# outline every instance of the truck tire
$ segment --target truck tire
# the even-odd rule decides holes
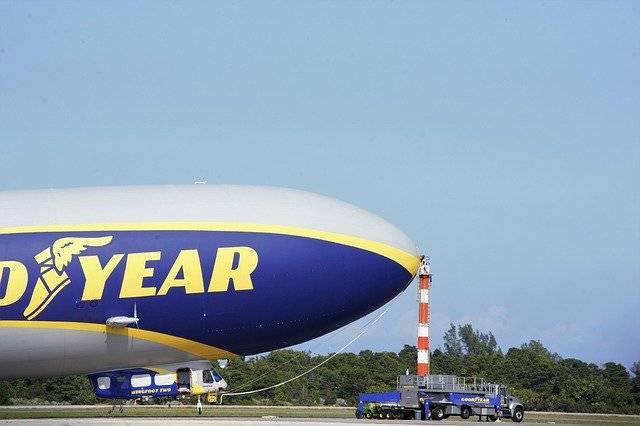
[[[471,416],[472,412],[470,407],[466,406],[462,406],[460,410],[460,417],[463,419],[467,419]]]
[[[445,411],[443,407],[441,406],[436,406],[432,408],[431,409],[431,418],[432,420],[436,420],[438,421],[444,419]]]
[[[522,421],[524,417],[524,411],[522,407],[517,407],[513,410],[512,417],[512,421],[515,422],[522,422]]]

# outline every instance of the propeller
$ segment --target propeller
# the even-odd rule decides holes
[[[106,321],[106,325],[112,327],[119,328],[123,328],[135,324],[139,330],[139,319],[137,313],[137,303],[134,303],[134,308],[133,317],[121,316],[110,317]]]

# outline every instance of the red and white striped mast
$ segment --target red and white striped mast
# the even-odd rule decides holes
[[[428,257],[423,256],[420,268],[418,272],[419,278],[419,318],[418,331],[417,354],[417,375],[424,376],[429,375],[429,292],[431,277],[431,271]]]

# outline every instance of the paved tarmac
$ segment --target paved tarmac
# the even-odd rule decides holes
[[[325,418],[308,419],[298,418],[279,418],[275,417],[257,418],[208,418],[178,417],[162,418],[154,417],[152,418],[84,418],[62,419],[28,419],[0,420],[0,424],[39,426],[59,425],[70,426],[99,426],[124,425],[147,426],[166,423],[177,424],[202,425],[256,426],[264,426],[274,424],[286,426],[325,426],[329,424],[338,426],[367,425],[371,424],[380,425],[390,424],[397,425],[425,425],[425,422],[417,421],[391,421]],[[445,420],[437,423],[439,424],[474,425],[478,426],[478,421],[467,422],[452,420]],[[509,420],[498,424],[515,424]],[[523,422],[518,425],[537,424],[541,423],[529,423]],[[572,426],[567,423],[562,426]]]

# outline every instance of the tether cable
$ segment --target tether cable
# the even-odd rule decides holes
[[[322,355],[314,351],[316,349],[336,340],[340,336],[334,332],[335,333],[330,333],[322,337],[309,349],[310,353],[314,353],[317,355]],[[234,393],[267,376],[273,372],[278,370],[278,367],[269,367],[266,372],[255,378],[248,380],[227,393],[227,394]],[[356,324],[360,321],[358,320],[342,327],[335,332],[345,332],[351,328],[353,329],[357,328]],[[391,309],[395,305],[399,298],[396,297],[391,301],[387,303],[387,309]],[[370,320],[363,326],[359,326],[362,330],[372,324],[372,320]]]
[[[221,404],[224,396],[236,396],[253,394],[277,388],[300,378],[315,370],[343,352],[347,348],[361,337],[376,323],[386,314],[390,307],[388,307],[383,311],[377,317],[363,328],[363,330],[337,351],[315,366],[304,372],[284,381],[277,384],[259,389],[248,391],[224,393],[220,395],[220,402]]]

